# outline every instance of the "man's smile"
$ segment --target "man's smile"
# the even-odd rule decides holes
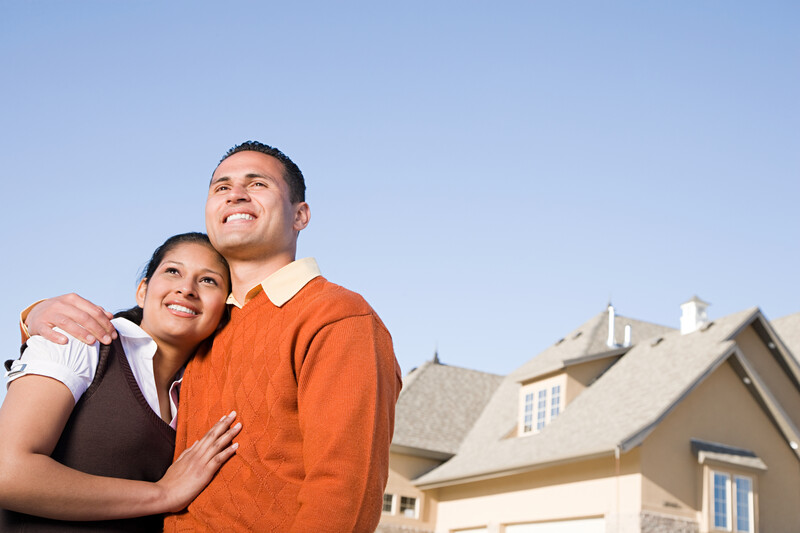
[[[230,215],[229,215],[224,218],[223,223],[226,223],[231,221],[240,220],[253,220],[256,218],[252,215],[247,213],[235,213]]]

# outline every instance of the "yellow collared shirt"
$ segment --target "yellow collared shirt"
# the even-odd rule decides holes
[[[259,293],[263,289],[270,301],[279,308],[291,299],[311,280],[321,275],[317,262],[313,257],[296,260],[280,269],[269,276],[260,283],[248,291],[245,297],[245,304]],[[244,304],[240,304],[231,293],[226,302],[241,309]]]

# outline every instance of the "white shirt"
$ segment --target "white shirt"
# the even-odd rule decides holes
[[[55,328],[61,333],[67,336],[69,340],[65,346],[51,342],[40,336],[34,336],[29,339],[21,358],[13,363],[6,375],[8,383],[25,375],[34,374],[48,377],[58,380],[70,389],[76,403],[93,381],[99,361],[100,342],[88,346],[62,330]],[[157,347],[155,341],[137,325],[124,318],[116,318],[111,321],[118,333],[129,364],[139,387],[148,404],[160,418],[160,410],[154,375],[153,360]],[[172,383],[169,393],[171,414],[171,427],[176,428],[177,403],[183,371],[180,371],[178,380]]]

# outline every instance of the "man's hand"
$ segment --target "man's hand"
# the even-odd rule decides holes
[[[48,299],[35,305],[25,319],[25,324],[30,335],[39,335],[58,344],[66,344],[68,339],[63,334],[56,332],[53,328],[57,327],[65,331],[86,344],[92,344],[97,340],[104,344],[110,344],[113,338],[117,338],[117,333],[110,320],[114,315],[74,293]]]

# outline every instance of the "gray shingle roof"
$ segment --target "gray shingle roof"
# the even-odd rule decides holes
[[[800,361],[800,312],[771,321],[771,324],[783,342],[797,360]]]
[[[596,315],[563,338],[513,372],[516,379],[521,380],[531,379],[547,373],[559,370],[569,365],[571,360],[578,360],[587,356],[621,351],[607,345],[608,335],[608,313],[604,311]],[[635,344],[645,339],[675,331],[673,328],[637,320],[618,315],[615,319],[615,340],[618,345],[622,346],[625,326],[630,324],[632,331],[632,343]]]
[[[425,487],[462,479],[476,479],[532,469],[544,465],[613,453],[617,447],[625,451],[638,444],[682,398],[726,359],[735,347],[731,337],[761,314],[754,308],[715,321],[708,327],[685,336],[674,330],[664,334],[658,343],[654,340],[641,341],[570,404],[559,417],[537,434],[523,437],[509,437],[517,422],[520,371],[514,372],[505,379],[464,441],[457,455],[444,464],[416,480],[417,485]]]
[[[456,454],[464,438],[502,381],[504,377],[479,371],[435,363],[428,361],[404,377],[404,385],[396,406],[393,445],[425,450],[448,455]]]

